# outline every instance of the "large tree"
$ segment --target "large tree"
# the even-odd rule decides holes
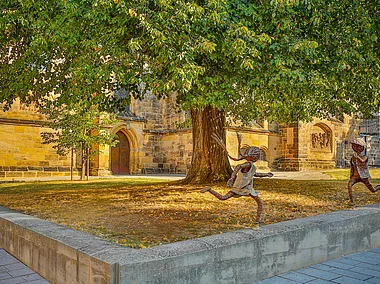
[[[229,175],[230,169],[227,157],[210,139],[213,132],[225,138],[225,116],[246,122],[259,118],[286,122],[360,112],[368,116],[379,108],[379,8],[376,0],[340,1],[314,0],[265,0],[261,1],[235,0],[174,1],[170,0],[112,1],[70,1],[12,0],[1,4],[2,17],[0,21],[1,44],[0,55],[0,99],[11,103],[16,93],[23,101],[39,101],[44,106],[47,93],[54,91],[59,94],[58,102],[81,100],[104,109],[112,109],[123,104],[111,91],[118,88],[126,88],[137,98],[141,98],[147,88],[160,98],[172,91],[178,92],[178,103],[181,108],[191,110],[194,146],[192,166],[186,180],[190,182],[200,182],[223,178]]]

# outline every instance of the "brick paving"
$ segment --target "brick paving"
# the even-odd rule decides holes
[[[328,284],[332,283],[349,284],[380,284],[380,248],[375,248],[366,251],[357,253],[332,260],[330,260],[320,264],[313,265],[309,267],[286,273],[253,283],[256,284],[298,284],[302,283],[315,284]]]
[[[0,248],[0,284],[17,284],[21,283],[38,284],[49,284],[49,282],[15,258],[5,251],[4,249]]]

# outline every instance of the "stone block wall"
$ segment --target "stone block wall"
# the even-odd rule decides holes
[[[226,138],[226,143],[227,149],[230,155],[237,158],[238,156],[238,142],[236,132],[237,130],[242,136],[242,140],[241,145],[247,144],[251,146],[255,146],[259,148],[262,152],[263,157],[261,157],[263,160],[257,162],[256,167],[265,169],[269,170],[268,166],[271,167],[275,164],[278,156],[279,142],[279,134],[268,130],[268,127],[251,126],[251,127],[243,129],[239,128],[233,127],[227,129]],[[231,165],[234,166],[242,162],[238,162],[230,160]]]
[[[131,110],[136,116],[144,118],[146,121],[145,125],[145,129],[150,130],[176,130],[179,124],[183,123],[189,116],[188,112],[183,111],[179,112],[176,106],[176,93],[173,93],[168,97],[164,99],[158,99],[153,95],[148,92],[145,96],[144,100],[138,100],[132,99],[130,107]]]
[[[95,284],[99,283],[110,284],[120,283],[117,278],[117,265],[113,263],[93,255],[106,250],[117,250],[119,247],[100,238],[43,220],[37,218],[12,211],[0,206],[0,246],[2,247],[29,267],[41,275],[52,283],[61,284],[77,284],[90,283]]]
[[[265,121],[253,122],[251,126],[246,128],[232,124],[227,131],[227,146],[229,153],[233,156],[237,156],[237,142],[235,131],[239,131],[243,136],[242,143],[257,146],[261,149],[263,161],[257,164],[266,169],[270,167],[288,171],[315,170],[346,166],[352,153],[348,142],[359,135],[359,122],[345,116],[342,121],[332,119],[326,120],[314,120],[308,123],[298,123],[287,125],[269,124]],[[140,101],[132,99],[130,109],[136,116],[111,127],[114,132],[121,131],[126,135],[131,145],[130,153],[130,173],[186,173],[190,166],[192,153],[192,142],[191,129],[187,123],[190,118],[189,112],[178,112],[176,108],[176,93],[164,99],[158,99],[151,94],[147,93],[144,100]],[[0,142],[0,146],[3,150],[0,154],[0,177],[33,177],[59,175],[70,175],[70,155],[63,157],[58,156],[52,146],[43,144],[39,133],[50,130],[46,126],[46,119],[31,107],[27,107],[16,101],[10,110],[6,112],[0,112],[0,134],[3,138]],[[91,171],[92,175],[111,175],[111,151],[109,146],[98,148],[103,152],[93,159]],[[380,165],[380,155],[377,149],[377,140],[373,137],[373,143],[369,145],[370,165]],[[238,163],[231,161],[232,167]]]
[[[192,153],[192,137],[191,132],[188,128],[184,130],[162,131],[146,131],[145,136],[145,142],[142,150],[143,156],[141,163],[143,168],[142,173],[186,173],[190,166]]]
[[[193,150],[192,131],[189,129],[184,129],[171,133],[165,133],[162,137],[162,149],[164,152],[164,161],[169,167],[171,173],[187,173],[191,163]]]
[[[42,144],[41,133],[51,131],[46,126],[46,121],[43,115],[39,114],[32,109],[28,108],[16,101],[10,110],[5,112],[0,110],[0,135],[1,139],[0,144],[0,177],[5,178],[34,177],[57,176],[63,176],[70,175],[71,158],[70,155],[66,156],[59,156],[52,147],[52,145]]]
[[[347,154],[346,143],[359,135],[358,122],[346,116],[342,121],[335,119],[321,120],[315,119],[309,123],[300,122],[296,124],[288,125],[281,125],[280,132],[281,133],[279,167],[280,170],[292,171],[313,170],[329,169],[346,164]]]
[[[285,125],[280,125],[280,143],[279,147],[280,151],[280,157],[278,163],[278,168],[282,170],[291,171],[296,171],[300,170],[299,162],[298,157],[298,139],[299,132],[298,125],[296,122],[295,124]]]

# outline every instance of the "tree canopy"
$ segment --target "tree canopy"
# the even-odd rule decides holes
[[[178,93],[177,100],[180,109],[191,109],[193,124],[193,163],[188,175],[203,181],[227,176],[231,170],[227,158],[212,142],[211,133],[215,132],[224,139],[225,115],[246,123],[258,118],[281,122],[307,121],[314,117],[326,118],[343,114],[363,113],[366,117],[379,110],[379,30],[380,8],[376,0],[262,0],[258,1],[244,0],[62,0],[49,1],[36,0],[11,0],[0,2],[0,100],[9,105],[17,95],[22,102],[35,102],[43,109],[53,104],[72,105],[79,102],[98,107],[99,111],[122,109],[130,97],[118,97],[113,91],[126,88],[137,100],[148,90],[160,98],[174,91]]]
[[[10,103],[17,95],[24,102],[37,101],[47,105],[52,98],[62,104],[73,101],[84,101],[111,110],[120,106],[120,99],[113,95],[114,89],[127,88],[137,99],[144,95],[144,89],[152,90],[159,97],[165,96],[171,91],[178,91],[178,103],[185,109],[211,107],[222,109],[233,116],[246,121],[259,117],[280,121],[306,120],[313,116],[325,116],[340,112],[351,113],[359,111],[367,115],[378,110],[379,84],[379,8],[375,0],[339,1],[315,0],[267,0],[259,1],[237,0],[173,1],[169,0],[111,1],[64,0],[60,1],[24,0],[11,0],[1,2],[0,37],[0,99]]]

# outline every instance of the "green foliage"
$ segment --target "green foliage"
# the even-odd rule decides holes
[[[78,104],[73,106],[59,106],[48,111],[45,108],[45,111],[49,120],[49,126],[53,131],[49,132],[45,132],[41,134],[45,144],[50,143],[54,144],[53,148],[57,149],[57,153],[60,155],[66,155],[72,148],[77,154],[84,155],[84,159],[98,153],[98,151],[91,147],[97,145],[114,145],[116,136],[111,134],[108,127],[116,121],[116,116],[101,112],[94,107],[87,109],[84,105]]]
[[[0,3],[0,101],[11,103],[17,94],[24,102],[36,101],[45,107],[54,92],[58,104],[68,104],[82,102],[89,106],[96,105],[101,110],[112,110],[126,103],[114,95],[113,90],[125,87],[135,98],[142,98],[146,89],[161,97],[173,90],[179,92],[178,102],[183,109],[211,107],[218,108],[235,117],[247,122],[254,118],[266,118],[270,120],[285,121],[307,120],[314,116],[324,117],[344,113],[350,114],[359,111],[368,116],[379,108],[379,7],[376,0],[339,1],[317,0],[272,0],[256,1],[234,0],[192,0],[147,0],[137,1],[115,0],[73,1],[11,0]]]
[[[351,113],[360,111],[366,115],[378,110],[379,84],[379,46],[378,42],[379,20],[379,9],[374,1],[231,1],[161,1],[152,6],[154,13],[142,23],[150,36],[143,45],[152,60],[150,76],[155,80],[156,93],[164,93],[167,85],[172,89],[178,90],[180,102],[185,108],[202,108],[209,106],[225,110],[233,116],[247,122],[254,118],[263,117],[271,120],[286,121],[308,120],[313,116],[326,117],[340,113]]]
[[[180,129],[191,128],[192,126],[192,120],[190,119],[186,119],[186,120],[180,123],[179,122],[175,124],[178,129]]]

